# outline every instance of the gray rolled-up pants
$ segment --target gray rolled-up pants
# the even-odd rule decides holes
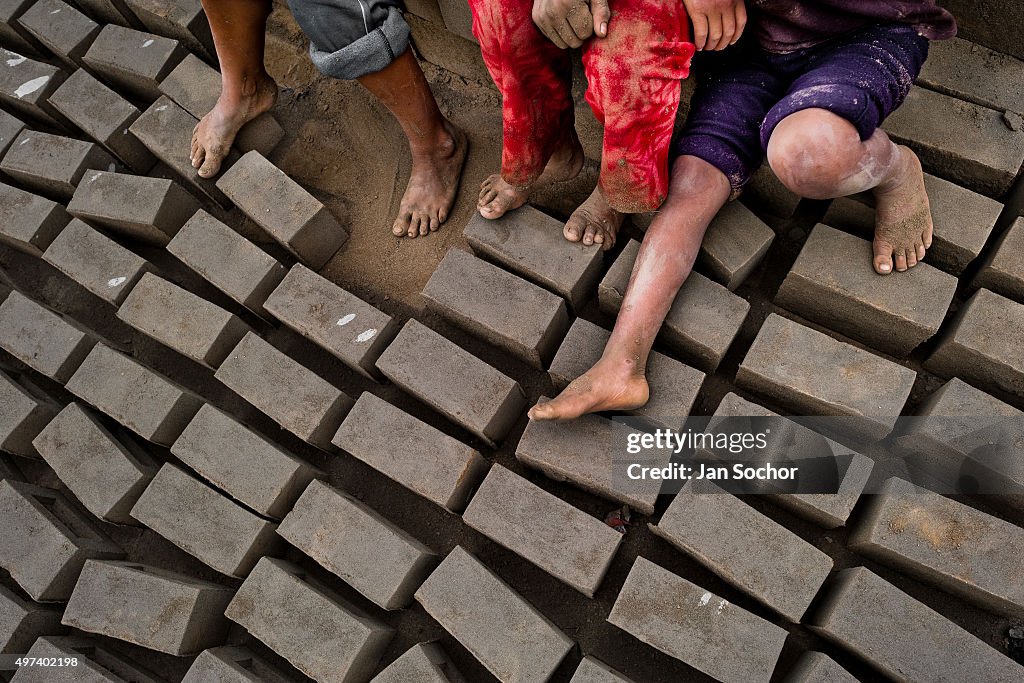
[[[287,0],[298,24],[310,41],[310,56],[317,69],[325,75],[340,79],[351,80],[383,70],[408,49],[410,30],[402,14],[402,0]]]

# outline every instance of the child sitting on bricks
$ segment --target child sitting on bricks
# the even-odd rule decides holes
[[[552,401],[533,407],[530,417],[539,420],[571,419],[589,412],[636,409],[650,398],[644,371],[652,344],[683,282],[690,273],[707,226],[729,198],[736,196],[765,157],[780,180],[798,196],[827,200],[870,190],[876,199],[876,229],[873,244],[873,267],[881,276],[909,269],[922,260],[931,244],[933,226],[921,165],[913,151],[893,143],[878,125],[904,101],[927,56],[929,40],[952,38],[957,30],[953,16],[930,0],[747,0],[750,18],[748,35],[730,50],[710,56],[697,66],[699,82],[673,164],[668,199],[645,234],[613,333],[599,362]],[[730,8],[735,0],[700,0],[700,5]]]

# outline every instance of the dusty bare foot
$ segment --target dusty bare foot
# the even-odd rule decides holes
[[[455,199],[468,149],[468,140],[464,132],[446,119],[444,123],[446,136],[427,153],[412,153],[412,168],[409,183],[402,199],[398,215],[393,226],[393,235],[413,238],[435,231],[446,221]]]
[[[933,225],[928,197],[925,190],[922,166],[917,156],[906,146],[898,146],[901,158],[893,179],[884,183],[874,190],[877,204],[876,215],[876,229],[873,248],[874,254],[874,267],[879,274],[886,275],[891,273],[895,263],[895,270],[902,272],[914,266],[925,257],[926,251],[932,245]]]
[[[649,399],[649,387],[644,375],[635,371],[635,363],[619,364],[602,360],[586,373],[575,380],[553,400],[535,405],[528,413],[531,419],[541,421],[555,420],[560,421],[575,419],[585,414],[598,412],[633,410],[646,404]]]
[[[567,240],[573,242],[582,241],[584,245],[599,244],[604,252],[614,247],[617,233],[623,222],[625,215],[612,208],[605,199],[597,186],[587,199],[573,212],[566,224],[563,233]]]
[[[247,123],[273,107],[276,102],[278,94],[277,84],[266,74],[256,82],[243,84],[241,97],[229,96],[223,92],[214,108],[195,127],[192,138],[190,157],[193,166],[201,177],[207,178],[215,176],[220,169],[222,163],[229,153],[234,140],[239,130]]]
[[[478,201],[478,208],[482,216],[491,220],[499,218],[507,212],[520,207],[528,200],[530,192],[534,189],[550,183],[566,181],[575,178],[581,172],[584,162],[584,151],[574,130],[566,143],[552,155],[541,174],[533,184],[523,187],[516,187],[503,180],[500,174],[493,174],[482,183]]]

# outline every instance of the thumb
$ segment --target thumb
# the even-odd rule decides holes
[[[602,38],[607,36],[608,26],[611,16],[608,0],[590,0],[590,7],[594,22],[594,32],[597,36]]]

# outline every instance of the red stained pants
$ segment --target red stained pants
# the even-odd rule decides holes
[[[583,62],[588,85],[586,98],[598,120],[605,126],[599,186],[609,203],[620,212],[635,213],[658,209],[667,195],[669,178],[668,159],[670,142],[680,98],[680,80],[687,77],[695,47],[688,40],[688,20],[681,0],[610,0],[612,14],[606,38],[591,38],[583,45]],[[575,120],[571,92],[571,63],[569,51],[559,49],[542,34],[531,19],[533,0],[469,0],[473,15],[473,32],[478,38],[485,63],[503,97],[503,152],[501,174],[504,181],[522,188],[538,179],[553,151],[570,139]]]

